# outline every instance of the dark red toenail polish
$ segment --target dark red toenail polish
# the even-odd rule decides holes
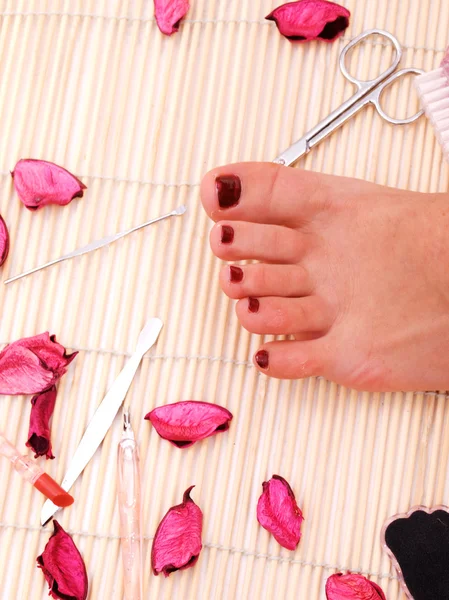
[[[249,297],[251,298],[248,299],[248,307],[249,311],[253,313],[257,313],[259,310],[259,308],[260,304],[258,299]]]
[[[232,207],[238,204],[241,193],[241,181],[239,177],[234,175],[224,175],[220,176],[217,176],[215,181],[219,205],[220,207],[224,209]]]
[[[264,350],[260,350],[255,354],[255,358],[256,362],[260,368],[265,369],[269,368],[268,367],[269,361],[268,352]]]
[[[243,271],[240,267],[234,266],[230,266],[230,281],[234,283],[241,282],[243,278]]]
[[[233,242],[234,238],[234,231],[233,227],[227,225],[223,225],[222,227],[221,225],[221,242],[224,244],[230,244]]]

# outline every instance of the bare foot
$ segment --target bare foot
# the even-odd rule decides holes
[[[254,356],[255,365],[265,374],[280,378],[300,378],[318,375],[352,388],[377,391],[449,389],[449,196],[444,194],[420,194],[383,187],[359,180],[340,178],[263,163],[243,163],[215,169],[205,176],[201,188],[202,202],[208,214],[216,223],[211,232],[211,247],[216,256],[227,261],[258,259],[258,264],[223,266],[219,282],[228,297],[237,299],[236,312],[242,325],[252,333],[292,335],[294,339],[267,343]]]

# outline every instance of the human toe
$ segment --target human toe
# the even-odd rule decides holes
[[[302,333],[312,333],[323,334],[329,330],[334,319],[332,307],[317,295],[313,295],[300,298],[287,298],[275,296],[258,298],[254,297],[245,298],[238,301],[236,305],[236,312],[242,326],[249,331],[256,334],[291,335]]]
[[[328,176],[317,173],[284,167],[271,163],[240,163],[214,169],[205,175],[201,184],[201,199],[206,212],[213,220],[218,221],[224,218],[232,220],[249,221],[257,223],[269,223],[294,227],[307,222],[326,205],[331,185]]]
[[[238,299],[252,297],[276,296],[291,297],[298,297],[310,295],[314,288],[311,278],[305,267],[300,264],[270,264],[259,263],[243,265],[225,265],[220,272],[220,284],[224,292],[231,298]]]
[[[254,259],[267,262],[288,263],[297,262],[313,244],[313,239],[311,235],[306,236],[297,230],[279,226],[237,221],[235,222],[221,221],[212,228],[210,235],[210,241],[211,249],[217,257],[229,261]]]
[[[289,341],[291,340],[269,342],[263,345],[255,354],[253,358],[253,363],[261,372],[273,377],[283,379],[299,379],[317,376],[326,376],[328,368],[329,354],[324,338],[317,338],[317,339],[305,341]]]

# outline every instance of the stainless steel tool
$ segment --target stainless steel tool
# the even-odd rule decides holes
[[[368,104],[372,104],[383,119],[392,125],[404,125],[414,122],[422,116],[424,111],[420,110],[410,117],[403,119],[393,118],[386,114],[380,103],[381,97],[386,88],[398,79],[410,74],[420,75],[425,72],[420,69],[406,68],[395,72],[402,58],[402,49],[398,40],[389,32],[379,29],[372,29],[364,32],[353,39],[341,52],[339,62],[340,69],[343,75],[358,88],[355,94],[348,99],[318,124],[276,158],[273,162],[281,165],[290,166],[357,113],[361,109]],[[349,50],[362,43],[364,39],[373,35],[377,35],[387,39],[392,43],[395,53],[392,63],[385,71],[372,80],[360,80],[352,76],[348,71],[346,65],[346,56]]]
[[[108,245],[132,233],[155,223],[173,216],[179,216],[184,214],[187,210],[185,205],[182,205],[169,213],[151,220],[125,231],[102,238],[67,254],[15,276],[4,281],[6,285],[21,278],[61,262],[93,251]]]
[[[152,318],[146,324],[139,336],[135,352],[131,357],[98,407],[84,434],[74,455],[61,485],[65,491],[69,491],[78,477],[84,469],[97,450],[113,422],[115,417],[127,394],[136,372],[145,353],[155,344],[163,325],[162,321],[157,318]],[[59,509],[55,504],[48,500],[43,506],[41,513],[41,522],[44,526]]]

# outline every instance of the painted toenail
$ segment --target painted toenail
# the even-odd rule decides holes
[[[220,207],[224,209],[232,207],[238,204],[241,193],[241,181],[239,177],[234,175],[224,175],[220,176],[217,176],[215,181],[219,205]]]
[[[249,311],[253,313],[257,313],[259,310],[259,308],[260,304],[258,299],[249,297],[251,298],[248,299],[248,307]]]
[[[233,227],[227,225],[223,225],[222,227],[221,225],[221,243],[226,244],[230,244],[233,242],[234,238],[234,231]]]
[[[265,369],[269,368],[268,367],[269,361],[268,352],[264,350],[260,350],[255,354],[255,358],[256,362],[260,368]]]
[[[243,277],[243,271],[240,267],[234,266],[230,266],[230,281],[234,283],[237,283],[242,281]]]

